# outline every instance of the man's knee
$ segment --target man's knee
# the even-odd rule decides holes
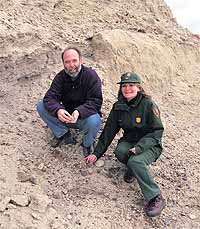
[[[37,102],[36,107],[38,112],[41,117],[43,116],[44,112],[46,112],[46,110],[44,106],[44,104],[42,100],[41,100]]]
[[[86,121],[86,124],[89,129],[98,129],[99,131],[101,123],[101,119],[100,119],[99,115],[93,115],[89,117],[88,117]]]

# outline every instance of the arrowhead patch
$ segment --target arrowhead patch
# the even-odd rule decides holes
[[[136,123],[141,123],[141,117],[136,117],[135,120]]]

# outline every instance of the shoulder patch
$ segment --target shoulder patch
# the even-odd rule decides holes
[[[141,117],[136,117],[135,120],[136,123],[141,123],[142,120]]]
[[[159,119],[160,117],[160,112],[158,108],[154,106],[152,109],[152,111],[156,117],[157,116]]]

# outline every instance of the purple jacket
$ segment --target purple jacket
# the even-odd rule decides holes
[[[77,78],[73,81],[69,75],[63,70],[58,73],[53,80],[51,85],[49,89],[46,93],[44,97],[44,104],[46,108],[53,116],[57,116],[57,111],[60,109],[65,109],[71,114],[75,109],[79,111],[81,120],[89,116],[98,113],[101,115],[101,108],[103,99],[102,96],[102,92],[101,81],[98,75],[93,69],[86,67],[82,65],[81,70]]]

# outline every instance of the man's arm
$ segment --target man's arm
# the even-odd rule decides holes
[[[98,113],[99,113],[101,108],[103,99],[102,94],[102,84],[100,79],[96,72],[94,70],[90,70],[92,71],[88,73],[91,74],[88,80],[83,82],[85,88],[87,86],[86,100],[85,103],[75,108],[78,110],[81,118],[86,118],[91,115]]]
[[[45,107],[53,116],[57,116],[57,111],[60,109],[65,109],[65,107],[60,103],[61,99],[61,97],[63,89],[63,84],[61,74],[63,73],[61,72],[57,74],[53,80],[50,87],[46,93],[43,100],[44,102]]]

